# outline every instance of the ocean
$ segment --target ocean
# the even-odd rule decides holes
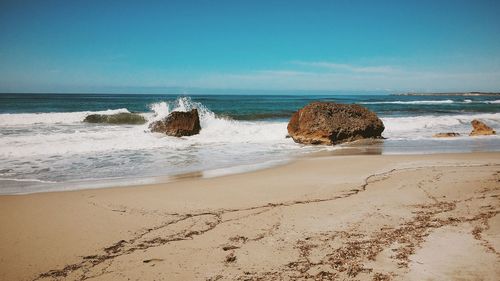
[[[211,94],[207,95],[83,94],[0,94],[0,194],[25,193],[148,183],[171,180],[184,175],[209,177],[258,169],[286,162],[295,157],[321,151],[332,153],[348,149],[350,145],[336,146],[307,146],[294,143],[287,135],[287,122],[293,112],[312,101],[317,100],[360,104],[376,112],[382,120],[386,128],[383,135],[386,139],[380,144],[366,145],[357,149],[384,154],[435,153],[479,151],[500,151],[500,136],[469,137],[472,119],[481,119],[498,131],[500,130],[500,96],[481,96],[435,95],[415,96],[371,94],[367,95],[328,95],[314,92],[282,95],[221,95]],[[122,112],[139,112],[150,122],[164,117],[173,111],[183,111],[199,108],[202,129],[200,135],[177,138],[149,132],[148,125],[125,125],[91,124],[81,122],[86,116],[93,113],[110,114]],[[437,139],[431,136],[440,132],[457,132],[463,135],[457,138]]]

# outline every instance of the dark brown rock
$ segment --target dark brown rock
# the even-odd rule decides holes
[[[199,116],[197,109],[194,109],[188,112],[173,112],[168,115],[165,119],[153,122],[149,127],[152,132],[164,133],[170,136],[174,136],[178,137],[195,135],[199,133],[201,129],[200,123]]]
[[[473,127],[473,129],[471,133],[470,132],[470,136],[487,135],[495,135],[496,133],[492,128],[488,126],[483,122],[480,121],[476,119],[473,119],[471,123]]]
[[[433,137],[438,138],[455,137],[460,136],[460,134],[459,133],[451,132],[447,132],[445,133],[438,133],[434,135],[433,136]]]
[[[384,126],[382,122],[375,113],[362,106],[354,104],[341,104],[329,102],[313,102],[293,114],[288,125],[288,132],[295,142],[307,144],[336,144],[368,138],[381,138],[381,134],[384,130]]]

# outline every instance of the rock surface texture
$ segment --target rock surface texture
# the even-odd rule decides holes
[[[289,134],[295,142],[306,144],[325,144],[330,145],[353,141],[368,138],[380,138],[384,128],[383,122],[379,119],[375,113],[362,106],[354,104],[341,104],[329,102],[312,102],[292,115],[287,128]]]
[[[495,135],[496,133],[492,128],[488,126],[484,123],[476,119],[474,119],[471,123],[473,127],[473,129],[471,133],[470,132],[470,136],[487,135]]]
[[[142,124],[146,123],[146,119],[139,114],[133,113],[120,113],[116,114],[109,115],[97,114],[92,114],[85,117],[84,122],[91,123],[97,123],[120,124]]]
[[[188,112],[173,112],[168,115],[165,119],[157,121],[151,123],[149,127],[152,132],[164,133],[170,136],[174,136],[178,137],[185,136],[189,136],[199,134],[201,128],[200,124],[199,115],[197,109],[194,109]]]

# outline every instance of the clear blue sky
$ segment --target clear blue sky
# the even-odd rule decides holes
[[[0,0],[0,92],[130,92],[167,87],[233,89],[371,90],[424,91],[500,91],[500,0],[410,1],[257,1],[208,1],[106,1]]]

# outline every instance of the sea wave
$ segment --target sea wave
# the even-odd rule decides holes
[[[58,130],[51,128],[37,128],[37,133],[12,134],[1,136],[0,141],[0,156],[9,157],[44,155],[78,154],[96,152],[130,150],[145,150],[163,148],[182,150],[206,145],[221,146],[228,144],[293,145],[293,141],[285,138],[287,134],[286,122],[244,121],[240,121],[219,117],[202,104],[193,101],[188,97],[182,97],[172,101],[163,101],[149,105],[153,113],[144,114],[150,123],[154,121],[165,117],[173,111],[188,111],[197,107],[200,116],[201,132],[197,135],[183,138],[171,137],[158,133],[151,133],[148,128],[148,124],[137,126],[108,126],[98,127],[84,125],[81,121],[89,112],[53,114],[49,114],[36,118],[31,114],[27,114],[28,120],[3,120],[9,124],[36,124],[42,121],[64,125],[65,123],[80,122],[80,126],[74,126],[70,129]],[[110,114],[127,111],[125,109],[99,112],[103,114]],[[63,123],[63,116],[67,118]]]
[[[124,108],[118,109],[110,109],[102,111],[91,111],[69,112],[38,113],[10,113],[0,114],[0,126],[34,125],[35,124],[68,124],[82,122],[84,118],[88,115],[93,114],[105,114],[128,113],[128,109]]]
[[[180,151],[194,147],[206,146],[221,147],[228,144],[235,146],[239,144],[254,144],[264,146],[285,146],[292,149],[297,148],[291,139],[285,138],[287,134],[287,121],[249,121],[235,120],[219,116],[202,104],[194,101],[187,97],[181,97],[174,100],[154,103],[149,106],[152,112],[142,114],[148,119],[149,123],[163,118],[174,111],[188,111],[194,108],[198,109],[202,129],[199,135],[182,138],[170,137],[157,133],[151,133],[148,128],[148,124],[136,126],[89,126],[81,122],[85,116],[92,113],[111,114],[129,111],[124,108],[120,109],[94,112],[88,111],[64,113],[18,114],[0,114],[0,125],[6,125],[10,128],[22,127],[23,133],[16,133],[4,134],[0,140],[0,156],[6,157],[75,154],[109,151],[136,150],[148,150],[162,148],[176,149]],[[471,130],[470,122],[474,119],[482,119],[495,128],[500,127],[500,113],[487,113],[483,114],[431,115],[404,117],[382,117],[386,129],[383,136],[410,139],[423,136],[430,136],[434,133],[452,131],[463,133]],[[59,130],[53,128],[70,123],[78,123],[81,125]],[[54,124],[49,126],[32,126],[26,133],[27,124]]]

